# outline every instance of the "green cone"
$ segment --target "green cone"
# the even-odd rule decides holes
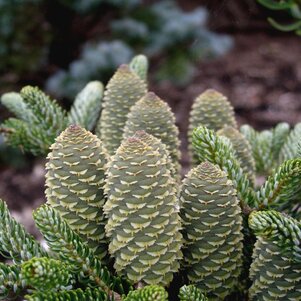
[[[107,156],[100,140],[94,135],[79,126],[71,125],[57,138],[55,143],[51,146],[52,152],[49,153],[46,165],[47,172],[46,177],[46,192],[47,202],[57,210],[58,210],[62,217],[66,219],[71,228],[76,231],[84,239],[101,259],[106,255],[107,245],[104,228],[105,220],[102,207],[105,201],[103,191],[105,166],[107,162]]]
[[[276,300],[283,301],[291,301],[300,300],[301,292],[301,253],[300,249],[301,243],[301,223],[288,216],[284,215],[279,212],[270,210],[272,211],[261,211],[251,213],[249,217],[249,226],[255,232],[257,239],[253,254],[253,261],[250,271],[250,276],[253,283],[249,290],[250,300],[263,301],[272,301]]]
[[[180,212],[183,222],[184,247],[183,251],[184,257],[184,264],[187,268],[188,279],[207,294],[208,300],[222,300],[231,293],[237,283],[241,271],[242,251],[242,223],[241,210],[231,181],[227,179],[226,174],[218,167],[208,162],[204,162],[190,171],[184,181],[180,194],[181,211]]]
[[[208,89],[197,97],[194,101],[192,108],[190,112],[188,133],[189,147],[192,156],[193,153],[192,144],[192,134],[193,130],[201,125],[205,126],[209,129],[217,131],[225,126],[231,126],[237,129],[237,124],[234,115],[234,110],[231,104],[225,96],[218,92],[212,89]],[[195,163],[198,162],[197,156],[193,156],[193,160]]]
[[[178,129],[175,124],[175,117],[167,103],[165,102],[152,92],[149,92],[132,107],[128,116],[128,119],[124,128],[124,139],[134,135],[137,130],[144,130],[148,133],[160,139],[166,145],[177,172],[179,173],[180,169],[180,163],[179,165],[180,155],[179,148],[180,142]]]
[[[109,82],[106,87],[103,103],[103,109],[96,130],[96,134],[103,142],[110,155],[113,155],[120,144],[122,139],[122,132],[127,119],[127,115],[131,107],[147,92],[145,83],[135,73],[131,71],[127,65],[121,65]]]
[[[135,132],[134,136],[132,137],[136,137],[149,146],[150,146],[159,152],[161,158],[164,165],[166,164],[167,170],[169,170],[172,178],[172,180],[178,178],[179,174],[176,172],[175,167],[171,159],[169,151],[168,151],[166,146],[161,140],[150,134],[149,134],[142,130]]]
[[[132,137],[123,142],[109,163],[105,189],[108,199],[104,207],[105,213],[108,219],[106,230],[107,235],[110,239],[109,251],[115,258],[115,270],[125,275],[134,282],[142,282],[149,284],[168,285],[173,277],[173,273],[179,269],[178,261],[182,256],[180,249],[182,237],[180,231],[180,219],[177,212],[177,200],[170,173],[166,168],[164,161],[160,156],[159,152],[136,137]]]
[[[251,146],[247,139],[236,129],[230,126],[226,126],[217,132],[218,134],[219,135],[227,137],[230,141],[231,142],[236,153],[236,156],[243,170],[248,176],[249,179],[253,186],[254,186],[255,182],[255,163],[254,159],[252,155],[252,151]]]

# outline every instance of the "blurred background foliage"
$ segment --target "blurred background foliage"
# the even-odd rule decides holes
[[[48,77],[46,84],[46,89],[55,96],[60,97],[72,98],[90,80],[96,79],[106,81],[117,66],[128,61],[137,53],[144,53],[151,59],[160,60],[160,64],[155,73],[155,80],[169,80],[178,85],[187,84],[193,75],[194,71],[194,61],[201,59],[222,55],[232,47],[232,39],[228,36],[214,33],[206,28],[207,12],[205,8],[198,7],[186,12],[174,1],[153,1],[146,3],[141,0],[0,0],[0,53],[1,87],[6,90],[25,76],[27,80],[36,81],[35,77],[42,78]]]
[[[75,96],[90,80],[100,80],[105,84],[118,65],[129,62],[134,55],[140,53],[146,54],[150,60],[150,84],[165,83],[183,89],[189,86],[198,71],[200,61],[221,57],[235,47],[234,32],[247,33],[253,28],[262,29],[262,21],[268,17],[282,24],[290,21],[299,4],[298,0],[186,0],[38,0],[0,0],[0,94],[11,91],[19,91],[24,85],[36,85],[54,97],[66,108],[70,107]],[[0,163],[11,161],[17,162],[15,166],[22,166],[22,161],[10,160],[6,154],[19,157],[20,152],[14,153],[4,145],[0,136]],[[0,105],[0,121],[8,117],[8,112]],[[273,9],[280,4],[282,8],[285,2],[285,9]],[[167,85],[166,90],[175,94]]]

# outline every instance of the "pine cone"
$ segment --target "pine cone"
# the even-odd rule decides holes
[[[100,140],[94,135],[79,126],[73,125],[67,128],[56,140],[56,141],[51,147],[52,151],[48,155],[48,161],[46,165],[47,172],[46,177],[46,191],[47,203],[54,207],[75,231],[84,239],[100,258],[104,258],[107,252],[107,241],[104,230],[105,220],[102,209],[105,199],[103,191],[105,166],[107,162],[107,155]]]
[[[231,181],[227,179],[226,174],[216,166],[208,162],[203,162],[197,167],[191,170],[184,181],[180,194],[181,211],[180,212],[183,222],[184,247],[183,251],[184,257],[184,264],[187,268],[187,273],[189,280],[206,293],[209,300],[223,300],[233,289],[236,284],[241,271],[242,251],[242,223],[241,210]]]
[[[105,188],[108,198],[104,208],[108,221],[105,229],[110,240],[109,251],[115,258],[115,270],[124,274],[131,280],[135,282],[141,281],[147,284],[167,285],[173,279],[173,273],[177,271],[179,267],[178,261],[181,257],[181,245],[180,220],[176,209],[177,201],[170,174],[158,151],[147,145],[138,138],[132,137],[124,141],[110,161],[107,173],[107,180]]]

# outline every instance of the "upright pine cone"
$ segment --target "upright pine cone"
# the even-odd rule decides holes
[[[230,141],[231,142],[236,153],[236,156],[243,170],[248,176],[248,177],[254,187],[255,181],[255,162],[252,153],[252,149],[250,144],[243,134],[242,134],[236,129],[230,126],[225,126],[217,132],[219,135],[227,137]]]
[[[283,301],[293,301],[301,300],[301,253],[300,249],[301,245],[301,223],[288,216],[284,215],[279,212],[270,210],[272,211],[264,211],[252,212],[249,217],[249,226],[255,232],[257,239],[253,254],[253,261],[250,271],[250,276],[253,283],[249,290],[250,300],[263,301],[272,301],[276,300]]]
[[[109,162],[105,189],[108,199],[104,207],[105,213],[108,219],[106,230],[107,235],[110,239],[109,251],[115,258],[115,270],[124,274],[131,280],[135,282],[142,282],[149,284],[167,285],[173,279],[173,273],[179,269],[178,261],[182,255],[180,250],[182,237],[180,231],[180,220],[176,207],[177,203],[176,194],[170,177],[170,173],[160,156],[159,152],[136,137],[131,137],[124,141]]]
[[[217,131],[227,125],[232,127],[237,128],[237,124],[234,115],[234,110],[232,106],[225,96],[218,92],[212,89],[208,89],[200,95],[195,99],[190,113],[188,135],[190,152],[193,154],[192,143],[192,133],[194,129],[201,125],[202,125],[212,130]],[[199,162],[196,156],[193,157],[194,162]]]
[[[181,211],[180,212],[183,222],[184,247],[183,251],[184,257],[184,264],[187,268],[187,273],[189,280],[206,293],[209,300],[223,300],[226,296],[230,294],[237,282],[241,271],[242,253],[242,221],[241,212],[234,188],[231,181],[227,179],[227,175],[218,167],[208,162],[204,162],[190,171],[184,181],[180,194]]]
[[[172,178],[172,180],[179,178],[179,174],[176,172],[175,167],[171,159],[169,151],[168,151],[166,146],[161,140],[150,134],[149,134],[142,130],[135,132],[134,136],[132,137],[136,137],[149,146],[153,147],[153,148],[159,152],[161,158],[164,165],[166,164],[167,169],[169,170]]]
[[[48,161],[46,164],[46,191],[47,203],[54,207],[68,223],[72,229],[76,231],[88,244],[100,258],[106,257],[107,249],[107,242],[104,229],[105,221],[102,208],[104,204],[105,200],[103,191],[105,166],[107,162],[107,155],[100,140],[96,136],[82,128],[75,125],[71,125],[57,137],[56,141],[51,147],[52,151],[48,155]]]
[[[180,163],[179,165],[180,155],[179,148],[180,142],[178,129],[175,124],[175,117],[167,103],[165,102],[152,92],[149,92],[132,107],[128,115],[128,119],[124,128],[124,139],[134,135],[136,131],[143,130],[152,135],[160,139],[166,145],[177,172],[179,173],[180,169]]]
[[[145,82],[138,77],[138,75],[131,71],[127,65],[121,65],[109,82],[104,93],[103,108],[96,130],[96,134],[103,142],[110,155],[113,155],[120,144],[122,139],[122,132],[127,119],[127,115],[130,109],[147,91]]]

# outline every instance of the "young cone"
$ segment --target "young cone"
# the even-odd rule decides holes
[[[178,137],[179,133],[178,129],[175,124],[175,117],[167,103],[165,102],[152,92],[149,92],[143,97],[132,107],[128,116],[128,119],[124,128],[124,139],[134,135],[136,131],[143,130],[161,140],[166,146],[169,152],[178,174],[180,170],[180,166],[179,162],[180,158],[180,154],[179,149],[180,141]]]
[[[127,119],[127,115],[131,108],[146,92],[146,84],[135,73],[131,71],[127,65],[121,65],[107,85],[104,95],[103,109],[96,130],[96,134],[103,142],[110,155],[113,155],[120,144],[122,139],[122,131]]]
[[[234,115],[234,110],[231,104],[225,96],[218,92],[212,89],[208,89],[197,97],[194,101],[190,114],[189,121],[188,137],[190,146],[192,145],[192,136],[193,130],[201,125],[206,127],[211,130],[217,131],[225,126],[231,126],[237,129],[237,124]],[[193,162],[199,162],[197,156],[193,156]],[[190,148],[191,156],[194,152],[191,146]]]
[[[100,140],[94,135],[79,126],[71,125],[59,135],[55,142],[51,147],[52,151],[48,155],[48,161],[46,164],[46,192],[47,202],[57,210],[58,210],[62,217],[67,220],[71,228],[77,232],[84,239],[101,259],[106,255],[107,245],[104,228],[105,220],[102,207],[103,207],[105,200],[103,192],[105,166],[107,162],[107,155]]]
[[[227,175],[218,167],[208,162],[203,162],[197,167],[191,170],[184,181],[180,194],[181,209],[180,214],[183,221],[183,225],[184,247],[183,251],[184,257],[184,264],[187,268],[187,274],[190,282],[194,283],[203,291],[205,291],[209,300],[222,300],[231,293],[237,283],[241,271],[242,257],[242,223],[241,210],[231,181],[227,179]]]
[[[134,282],[142,282],[148,284],[168,285],[173,277],[173,273],[179,269],[178,261],[181,257],[181,246],[180,219],[177,212],[177,202],[176,195],[170,175],[165,162],[161,158],[159,152],[136,137],[131,137],[123,142],[109,163],[105,188],[108,199],[104,207],[105,213],[108,219],[106,230],[107,235],[110,239],[109,251],[115,258],[115,269],[125,275]]]

